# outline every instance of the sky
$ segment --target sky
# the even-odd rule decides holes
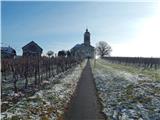
[[[144,57],[160,57],[160,2],[158,1],[137,2],[115,1],[114,2],[108,1],[104,1],[99,2],[95,1],[89,2],[78,1],[80,2],[63,1],[59,2],[53,1],[44,2],[44,1],[35,2],[31,1],[27,2],[23,1],[11,2],[12,1],[1,2],[1,35],[2,33],[1,42],[1,46],[11,46],[16,50],[18,55],[22,55],[22,47],[31,41],[34,41],[38,44],[43,48],[43,54],[46,54],[50,49],[56,53],[60,50],[68,50],[72,48],[75,44],[83,43],[83,35],[87,27],[91,35],[91,45],[96,46],[96,43],[100,41],[106,41],[112,48],[111,56],[121,56]]]

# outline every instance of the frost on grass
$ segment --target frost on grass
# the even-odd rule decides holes
[[[67,105],[71,98],[74,92],[76,87],[82,71],[86,63],[85,61],[82,65],[79,65],[75,68],[65,73],[59,74],[61,75],[54,77],[56,78],[50,78],[50,80],[48,81],[44,81],[46,85],[43,89],[37,92],[32,96],[27,98],[24,98],[15,105],[9,109],[5,112],[1,113],[1,119],[4,120],[21,120],[19,119],[26,120],[53,120],[60,119],[62,116],[64,112],[67,107]]]
[[[115,69],[108,65],[108,66],[103,64],[104,60],[103,62],[97,61],[95,66],[92,65],[93,74],[95,79],[96,86],[98,93],[100,99],[103,107],[103,111],[109,120],[159,120],[160,118],[160,80],[155,81],[145,76],[137,74],[132,74],[126,71],[119,70]]]

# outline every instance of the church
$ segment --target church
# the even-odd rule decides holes
[[[91,47],[90,40],[90,32],[88,30],[87,28],[84,34],[84,43],[80,44],[76,44],[71,50],[71,54],[76,57],[83,58],[94,58],[95,54],[95,49],[92,45]]]

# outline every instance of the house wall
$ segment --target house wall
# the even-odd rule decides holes
[[[93,47],[89,46],[82,46],[78,48],[73,50],[74,54],[76,57],[89,58],[94,58],[94,55],[95,51]]]

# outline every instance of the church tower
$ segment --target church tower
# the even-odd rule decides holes
[[[87,28],[86,31],[84,34],[84,44],[89,46],[90,44],[90,31],[89,33]]]

